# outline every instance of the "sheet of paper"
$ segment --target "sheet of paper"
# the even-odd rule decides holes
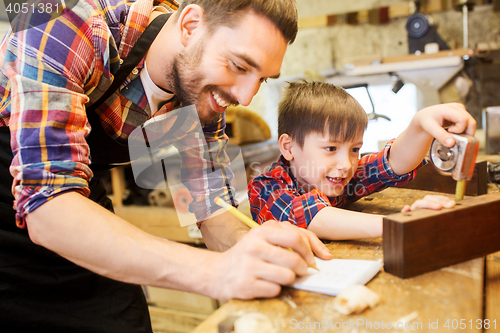
[[[315,258],[319,271],[312,268],[308,268],[307,275],[297,278],[295,282],[289,286],[293,288],[315,292],[335,296],[343,290],[348,287],[355,284],[365,284],[373,278],[380,270],[383,266],[382,260],[369,260],[341,259],[323,260]]]

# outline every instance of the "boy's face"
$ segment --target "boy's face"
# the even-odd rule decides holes
[[[320,133],[313,132],[305,136],[304,144],[302,148],[296,143],[292,142],[290,150],[292,158],[289,159],[292,172],[299,183],[306,191],[310,191],[315,188],[326,194],[328,197],[335,197],[340,195],[347,184],[352,178],[358,164],[359,152],[363,142],[363,133],[358,133],[353,141],[340,142],[332,141],[329,135],[325,135]]]

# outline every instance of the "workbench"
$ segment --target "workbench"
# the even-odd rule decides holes
[[[382,270],[366,285],[381,297],[381,301],[374,309],[368,309],[361,314],[343,315],[337,312],[333,306],[334,297],[284,287],[280,295],[274,298],[248,301],[232,300],[225,304],[212,314],[195,329],[194,333],[218,332],[218,324],[231,316],[240,316],[246,313],[257,312],[264,314],[270,318],[277,332],[322,332],[327,331],[350,332],[378,332],[382,329],[413,332],[442,332],[451,331],[474,332],[500,332],[500,252],[447,267],[411,278],[403,279],[394,276]],[[369,213],[386,214],[398,213],[405,204],[410,204],[427,194],[436,194],[436,192],[399,188],[390,188],[381,192],[370,195],[349,206],[348,209]],[[329,241],[325,243],[335,258],[364,259],[383,259],[382,238],[354,241]],[[406,324],[406,329],[394,329],[398,323]],[[488,192],[499,191],[494,184]],[[489,329],[485,329],[485,323],[489,322]]]

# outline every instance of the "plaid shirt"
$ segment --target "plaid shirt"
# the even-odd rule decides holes
[[[424,161],[414,170],[406,174],[399,176],[392,171],[387,159],[390,148],[394,140],[390,140],[381,152],[366,155],[359,160],[358,167],[353,177],[338,197],[329,197],[315,188],[310,192],[306,192],[303,187],[299,185],[289,168],[289,163],[281,156],[271,167],[269,171],[254,178],[248,185],[248,194],[250,202],[250,207],[253,219],[260,224],[270,220],[287,221],[299,227],[306,228],[320,210],[326,207],[342,207],[374,192],[380,191],[390,186],[402,185],[411,181],[416,176],[416,170],[426,162]]]
[[[91,130],[86,113],[86,107],[97,101],[110,85],[122,59],[125,58],[138,38],[147,26],[153,6],[160,5],[171,13],[178,9],[176,0],[161,0],[155,3],[151,0],[79,0],[75,6],[57,18],[47,23],[13,33],[9,31],[0,46],[0,126],[9,126],[11,133],[11,146],[14,156],[10,170],[14,178],[16,219],[18,227],[26,227],[24,219],[27,214],[54,197],[64,192],[75,191],[89,197],[88,183],[93,174],[89,166],[91,162],[90,150],[85,138]],[[104,130],[116,141],[126,144],[130,132],[153,117],[139,75],[144,63],[143,59],[117,92],[97,109]],[[199,156],[188,156],[183,159],[184,168],[189,165],[194,169],[213,169],[214,164],[226,165],[227,160],[223,151],[226,141],[224,116],[214,125],[202,129],[212,150],[218,152],[216,160],[205,160],[203,154]],[[210,201],[206,183],[203,179],[189,179],[190,190],[194,197],[194,209],[200,221],[216,209]],[[177,102],[172,101],[165,105],[154,115],[153,119],[179,106]],[[227,179],[222,179],[219,188],[220,196],[224,196],[229,192],[224,185]],[[198,176],[206,173],[190,171],[184,174]],[[24,17],[28,24],[31,18]]]

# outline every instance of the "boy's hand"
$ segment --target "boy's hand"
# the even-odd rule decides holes
[[[455,205],[455,201],[452,199],[445,196],[437,195],[426,195],[424,198],[416,201],[411,205],[405,205],[401,211],[402,212],[407,212],[412,211],[418,209],[425,209],[440,210],[443,208],[453,208]]]
[[[422,129],[438,141],[448,147],[452,147],[455,143],[455,141],[449,132],[457,134],[465,133],[469,135],[474,136],[477,124],[473,117],[468,113],[463,105],[458,103],[450,103],[431,106],[423,109],[415,115],[414,119],[420,122]],[[445,127],[449,125],[448,132],[443,127]]]
[[[456,103],[450,103],[431,106],[423,109],[416,113],[407,129],[398,136],[392,145],[389,157],[389,163],[393,171],[398,175],[402,175],[415,169],[426,155],[434,138],[447,147],[451,147],[456,143],[450,133],[460,134],[465,133],[472,136],[475,134],[476,126],[476,122],[472,116],[467,112],[462,104]],[[443,128],[449,126],[448,132]]]

